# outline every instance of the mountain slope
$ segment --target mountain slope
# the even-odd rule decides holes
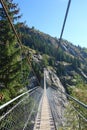
[[[76,46],[66,40],[62,39],[61,43],[59,45],[59,39],[53,37],[49,35],[39,31],[34,28],[35,27],[30,28],[26,26],[23,24],[20,28],[19,30],[21,34],[22,43],[28,47],[29,47],[35,50],[37,56],[34,57],[38,57],[40,54],[42,57],[42,59],[40,63],[42,67],[42,68],[47,66],[51,66],[56,69],[55,70],[57,74],[60,78],[65,87],[70,86],[76,85],[77,83],[77,77],[81,78],[83,82],[86,82],[87,80],[87,49],[85,48],[81,48],[80,46]]]
[[[54,48],[53,49],[58,47],[59,45],[59,39],[52,37],[49,35],[34,29],[35,28],[30,28],[24,25],[20,28],[20,30],[22,34],[22,40],[25,45],[29,46],[34,49],[36,50],[36,49],[43,52],[46,50],[44,50],[45,48],[41,50],[40,49],[44,47],[42,46],[45,46],[49,48],[51,48],[50,45]],[[76,57],[80,59],[82,61],[86,61],[87,63],[87,49],[85,48],[81,48],[79,45],[78,47],[74,45],[66,40],[62,40],[60,46],[60,47],[63,51],[69,55],[73,56],[71,57]]]

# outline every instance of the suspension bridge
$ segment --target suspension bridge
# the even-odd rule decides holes
[[[39,108],[40,107],[39,109],[35,123],[34,130],[39,130],[37,129],[42,130],[46,130],[44,129],[49,130],[55,130],[55,128],[52,116],[49,104],[46,91],[46,85],[45,74],[45,70],[44,73],[44,90],[43,94],[40,104]]]
[[[58,130],[62,129],[67,130],[68,127],[71,126],[70,122],[72,119],[73,123],[75,119],[78,118],[78,120],[76,124],[75,123],[72,130],[75,128],[79,130],[87,130],[80,126],[83,123],[87,124],[87,119],[85,116],[84,112],[80,112],[79,109],[80,107],[84,108],[84,110],[87,110],[87,105],[71,96],[61,89],[61,86],[53,87],[55,86],[48,86],[47,84],[47,80],[46,69],[44,69],[44,90],[43,88],[39,86],[35,86],[33,89],[29,89],[29,90],[23,93],[6,103],[0,106],[0,130]],[[70,100],[71,101],[77,105],[75,106],[74,107],[72,103],[71,106],[73,110],[75,115],[67,119],[65,115],[64,114],[65,108],[66,110],[66,106],[64,103],[66,98],[67,102],[67,106]],[[22,49],[22,44],[13,25],[5,6],[3,0],[0,1],[5,11],[7,17],[18,40],[19,44],[19,45]],[[60,37],[60,41],[58,42],[61,42],[62,37],[68,13],[71,0],[69,0],[64,20],[63,26]],[[28,58],[28,63],[30,63],[29,59]]]
[[[67,119],[65,119],[64,114],[64,110],[62,106],[61,108],[59,107],[64,105],[62,101],[64,100],[64,96],[65,96],[69,98],[85,109],[87,109],[87,105],[84,104],[71,96],[60,90],[54,88],[48,87],[47,89],[46,84],[47,79],[46,75],[46,71],[44,69],[44,89],[43,89],[40,87],[36,87],[27,91],[28,92],[23,93],[10,101],[1,106],[0,107],[0,115],[1,113],[0,120],[0,130],[56,130],[63,127]],[[83,122],[87,122],[87,120],[74,106],[73,109],[76,112],[80,119],[80,121],[79,123]],[[62,94],[61,96],[59,101],[59,99],[58,91]],[[75,126],[79,128],[79,124],[78,124]],[[67,124],[64,126],[69,125],[71,124]]]

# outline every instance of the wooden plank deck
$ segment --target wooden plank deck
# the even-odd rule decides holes
[[[50,107],[48,101],[47,95],[46,94],[46,90],[44,90],[44,93],[40,103],[38,111],[37,116],[35,123],[34,130],[55,130],[55,128],[53,120],[51,113]]]

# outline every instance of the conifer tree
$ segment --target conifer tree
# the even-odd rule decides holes
[[[2,6],[0,4],[0,88],[3,89],[8,89],[11,96],[12,98],[12,94],[14,96],[16,92],[18,86],[22,86],[18,84],[20,84],[20,79],[21,69],[20,71],[21,65],[20,54],[20,50],[17,44],[17,42],[14,32],[13,32],[10,24],[7,18],[4,10]],[[17,22],[15,22],[19,17],[20,19],[19,12],[18,5],[14,3],[13,4],[13,0],[4,0],[7,9],[10,17],[13,23],[13,24]]]

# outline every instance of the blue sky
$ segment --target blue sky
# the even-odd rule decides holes
[[[48,34],[52,35],[51,36],[59,38],[61,31],[62,26],[65,14],[65,11],[67,6],[68,0],[15,0],[13,1],[19,4],[20,11],[23,15],[21,19],[21,21],[26,21],[26,24],[30,27],[34,26],[36,29]],[[82,47],[86,47],[87,49],[87,0],[81,1],[83,0],[72,0],[69,13],[68,16],[65,28],[63,35],[63,38],[71,42],[75,45],[80,45]]]

